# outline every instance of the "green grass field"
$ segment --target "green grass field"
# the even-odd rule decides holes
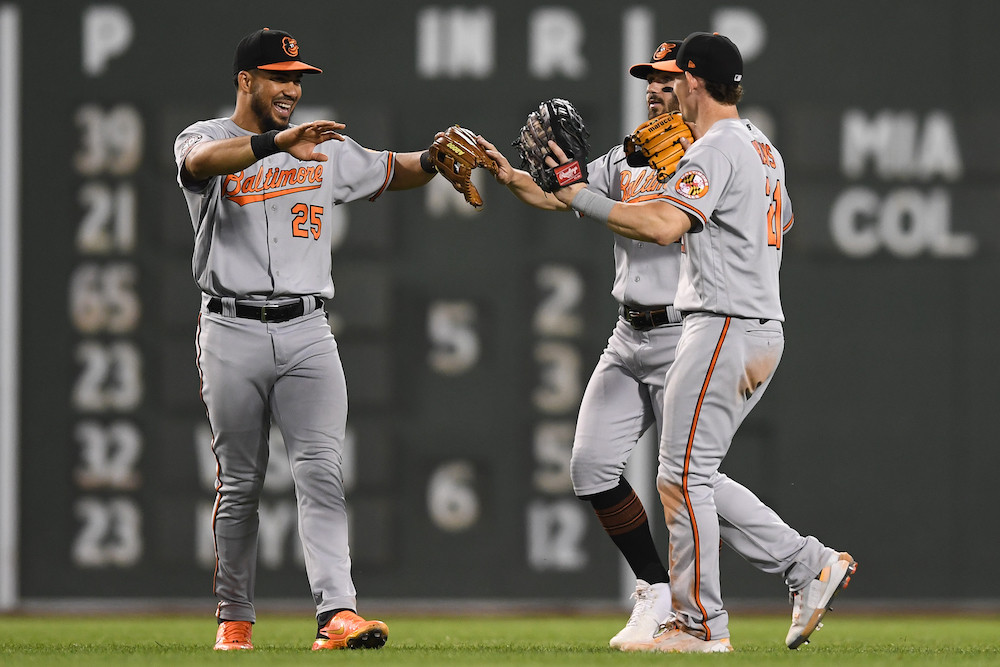
[[[904,616],[831,614],[810,644],[792,652],[782,645],[789,620],[783,615],[738,615],[731,620],[732,640],[737,652],[725,655],[661,655],[622,653],[608,648],[607,641],[627,616],[474,616],[456,617],[404,615],[382,617],[390,625],[390,641],[382,650],[319,652],[309,651],[314,628],[309,617],[283,615],[259,618],[254,630],[255,651],[225,653],[211,651],[215,628],[212,617],[135,615],[131,616],[0,616],[0,665],[145,665],[245,664],[294,665],[333,663],[340,665],[630,665],[705,662],[745,665],[782,664],[819,665],[1000,665],[1000,616]]]

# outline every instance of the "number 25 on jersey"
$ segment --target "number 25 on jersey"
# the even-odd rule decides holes
[[[322,206],[308,205],[304,203],[297,203],[290,209],[295,216],[292,221],[292,237],[308,238],[311,234],[314,239],[319,239],[322,229],[322,225],[321,216],[324,210]]]

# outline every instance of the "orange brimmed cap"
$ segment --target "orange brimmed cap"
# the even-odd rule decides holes
[[[676,67],[675,58],[681,44],[683,40],[669,40],[660,44],[655,51],[650,62],[646,63],[639,63],[630,67],[629,72],[632,76],[641,79],[646,79],[651,72],[655,70],[678,73],[681,71]]]
[[[275,71],[291,71],[321,73],[321,69],[299,60],[300,50],[297,40],[287,32],[263,28],[244,37],[239,43],[235,52],[233,71],[234,76],[240,72],[256,69]]]

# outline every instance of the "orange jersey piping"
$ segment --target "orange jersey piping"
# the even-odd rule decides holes
[[[373,202],[383,193],[390,183],[394,171],[395,153],[389,152],[388,156],[385,181],[378,191],[368,199]]]
[[[695,567],[693,596],[703,619],[707,619],[707,613],[700,599],[701,558],[700,554],[701,548],[697,523],[694,513],[688,489],[688,479],[694,438],[702,406],[732,318],[727,317],[718,341],[697,402],[686,448],[682,478],[682,491],[685,503],[691,522],[691,526],[694,544],[694,561]],[[707,622],[703,620],[702,624],[706,634],[705,640],[709,642],[712,638]]]

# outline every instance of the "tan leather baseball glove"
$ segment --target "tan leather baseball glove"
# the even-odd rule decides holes
[[[476,141],[476,134],[466,128],[454,124],[436,138],[429,148],[429,155],[438,172],[448,180],[458,192],[462,193],[468,203],[477,208],[483,206],[483,201],[478,191],[471,181],[472,171],[478,167],[488,168],[495,176],[499,168],[497,164]]]
[[[631,166],[650,166],[657,170],[657,181],[666,182],[677,169],[677,165],[684,153],[684,149],[680,141],[681,137],[694,141],[690,129],[684,122],[679,112],[671,112],[656,117],[638,126],[634,132],[625,138],[623,145],[625,150],[627,163]]]

